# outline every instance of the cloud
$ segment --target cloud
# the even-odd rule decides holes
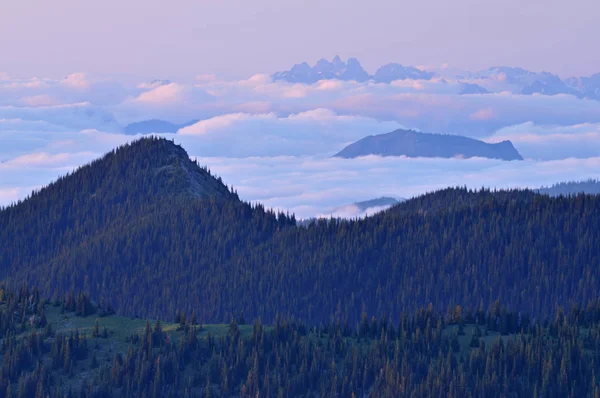
[[[170,83],[165,85],[160,85],[148,91],[142,93],[135,99],[137,102],[155,105],[161,105],[177,103],[183,100],[186,89],[184,86],[176,83]]]
[[[291,211],[301,218],[330,215],[335,208],[337,215],[363,216],[350,207],[336,208],[355,202],[383,196],[408,197],[449,186],[466,185],[473,188],[484,186],[495,188],[522,187],[536,187],[561,181],[599,177],[600,157],[585,159],[568,158],[559,160],[511,162],[477,158],[465,160],[367,156],[357,159],[345,159],[331,158],[324,154],[296,155],[292,148],[286,156],[256,156],[232,157],[230,152],[216,158],[209,138],[225,133],[226,141],[235,142],[235,134],[246,132],[253,123],[268,127],[268,131],[278,131],[282,134],[298,134],[309,130],[304,127],[329,126],[343,138],[344,127],[352,128],[373,126],[374,120],[350,116],[337,115],[326,110],[317,110],[285,117],[278,117],[274,115],[242,115],[229,119],[230,124],[217,124],[217,131],[205,130],[199,135],[166,134],[165,137],[183,145],[190,155],[209,168],[237,190],[244,200],[263,203],[269,207]],[[5,205],[52,181],[58,177],[120,145],[138,138],[94,130],[74,131],[54,131],[55,126],[47,122],[15,120],[1,120],[0,125],[0,205]],[[311,137],[306,141],[312,144],[312,152],[320,152],[319,141]],[[240,148],[256,138],[251,137],[241,141]],[[328,134],[326,128],[318,134]],[[309,145],[299,147],[308,151]]]
[[[81,158],[87,160],[91,158],[94,154],[93,152],[80,153],[76,154],[62,153],[53,154],[45,152],[38,153],[32,153],[20,156],[17,157],[6,162],[4,162],[5,166],[36,166],[51,167],[77,165],[81,162],[76,159]]]
[[[350,203],[386,196],[411,198],[416,195],[450,186],[467,186],[471,188],[489,187],[494,188],[537,187],[562,181],[583,179],[600,176],[600,158],[541,161],[505,162],[487,159],[471,159],[467,160],[449,159],[404,158],[398,157],[384,158],[373,156],[356,159],[319,158],[311,157],[252,158],[248,159],[216,158],[198,158],[200,163],[208,165],[211,170],[235,188],[243,199],[263,203],[270,207],[292,211],[299,217],[329,216],[338,207]],[[343,207],[338,213],[354,217],[357,213],[349,207]]]
[[[91,84],[84,73],[74,73],[69,75],[61,81],[61,85],[62,84],[70,88],[80,90],[84,90],[89,88]]]
[[[0,80],[0,105],[24,105],[31,106],[68,104],[86,102],[101,106],[114,105],[122,102],[129,96],[138,95],[140,90],[107,78],[93,78],[81,73],[74,73],[62,79],[41,78],[37,77],[25,79]]]
[[[600,101],[581,100],[571,96],[534,96],[499,93],[480,95],[437,94],[433,95],[428,93],[374,94],[369,92],[345,96],[333,101],[326,106],[340,114],[352,114],[387,120],[394,120],[401,124],[428,132],[455,133],[480,138],[484,138],[501,128],[530,121],[540,125],[571,125],[589,122],[594,123],[600,122]],[[495,117],[489,117],[492,113],[480,113],[482,109],[492,109]]]
[[[321,154],[332,155],[348,144],[368,135],[388,132],[401,127],[396,122],[381,122],[368,118],[353,116],[339,115],[327,109],[319,109],[281,117],[273,113],[254,114],[242,113],[228,114],[200,121],[177,132],[187,145],[201,147],[205,153],[215,156],[248,157],[255,156],[308,155]]]
[[[375,206],[367,208],[363,210],[356,205],[352,204],[348,204],[343,206],[334,208],[329,212],[317,215],[317,218],[340,218],[351,219],[362,218],[370,216],[376,214],[385,210],[391,206]]]
[[[496,115],[493,109],[489,108],[485,108],[474,112],[468,116],[472,120],[488,120],[493,119]]]
[[[51,106],[60,105],[60,101],[46,94],[37,95],[25,97],[21,100],[21,103],[28,106],[35,107]]]
[[[41,90],[46,89],[51,85],[50,81],[46,79],[42,79],[35,77],[28,79],[17,79],[13,80],[7,79],[0,79],[0,92],[9,99],[13,99],[17,96],[23,93],[29,93]]]
[[[498,81],[497,75],[474,79],[468,76],[458,78],[455,70],[448,77],[425,80],[401,80],[387,84],[383,83],[324,80],[311,85],[273,82],[267,74],[257,74],[243,80],[223,80],[214,75],[200,76],[192,82],[173,82],[158,79],[148,82],[130,82],[75,73],[64,79],[33,78],[27,79],[0,80],[0,106],[43,107],[79,103],[86,103],[101,107],[123,125],[132,122],[152,118],[159,118],[181,123],[232,113],[275,113],[281,115],[300,113],[318,108],[328,108],[338,113],[396,122],[401,125],[431,132],[459,133],[476,137],[484,137],[501,128],[531,121],[537,124],[571,125],[588,122],[600,123],[600,101],[582,100],[567,95],[555,96],[531,96],[516,94],[521,89]],[[495,92],[490,94],[461,95],[465,82],[476,83]],[[87,127],[106,129],[102,126],[87,126]]]
[[[11,133],[24,132],[31,134],[32,132],[43,131],[57,131],[64,130],[64,127],[61,127],[42,120],[26,120],[15,118],[11,119],[5,118],[0,120],[0,132],[7,132]],[[17,138],[23,138],[21,137],[14,137]]]
[[[525,123],[500,129],[487,140],[491,142],[498,142],[504,140],[511,140],[524,157],[547,160],[560,159],[571,157],[577,158],[600,157],[600,123],[588,123],[569,126],[543,125],[537,125],[531,122]]]
[[[337,90],[343,87],[343,82],[339,80],[322,80],[316,83],[316,89],[319,90]]]
[[[600,153],[600,101],[579,100],[572,96],[529,96],[512,93],[516,90],[497,76],[487,79],[437,78],[429,81],[407,80],[387,84],[368,82],[362,83],[327,80],[308,85],[273,82],[268,75],[258,74],[242,80],[224,81],[213,75],[200,77],[188,83],[156,80],[145,83],[118,80],[74,73],[63,79],[11,79],[0,75],[0,203],[6,204],[84,163],[136,137],[120,135],[123,125],[135,121],[158,118],[177,123],[199,121],[166,137],[173,139],[236,187],[244,199],[263,202],[270,207],[292,210],[302,217],[325,215],[346,204],[381,196],[409,196],[450,185],[505,187],[547,185],[558,181],[598,176]],[[364,136],[389,132],[401,127],[412,128],[427,132],[457,133],[493,141],[509,139],[529,161],[508,163],[483,159],[417,159],[368,157],[351,160],[330,159],[331,155]],[[459,95],[464,82],[475,82],[496,92],[482,95]],[[348,215],[358,214],[350,206],[339,210]],[[450,74],[449,68],[439,71]]]
[[[153,89],[161,86],[170,84],[171,82],[168,80],[157,79],[150,82],[144,82],[140,83],[136,86],[138,89],[147,90]]]
[[[18,119],[28,121],[42,121],[68,129],[87,129],[92,128],[105,129],[117,131],[120,129],[112,114],[102,107],[96,106],[90,103],[82,102],[83,103],[64,104],[45,106],[0,106],[0,119]]]
[[[501,128],[530,121],[545,125],[570,125],[588,122],[600,123],[600,101],[581,100],[571,96],[530,96],[510,93],[518,89],[492,78],[476,79],[449,77],[427,80],[401,80],[387,84],[383,83],[324,80],[311,85],[273,82],[268,75],[258,74],[242,80],[223,80],[214,75],[200,76],[192,82],[173,82],[158,79],[150,82],[130,83],[76,73],[61,80],[40,78],[0,81],[0,106],[43,107],[79,103],[85,103],[102,108],[105,113],[109,113],[121,124],[114,131],[131,122],[155,118],[181,123],[234,113],[250,113],[287,115],[300,113],[319,108],[331,109],[339,115],[351,115],[380,120],[393,121],[400,125],[430,132],[456,133],[483,138]],[[461,95],[465,82],[474,82],[496,92],[491,94]],[[105,126],[89,125],[84,127],[106,130]]]

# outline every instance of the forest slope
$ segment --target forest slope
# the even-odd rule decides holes
[[[168,141],[144,138],[64,178],[25,201],[0,212],[0,277],[12,284],[37,285],[47,297],[83,288],[94,299],[112,303],[119,314],[170,318],[178,311],[195,312],[203,323],[225,322],[242,314],[247,318],[273,322],[277,315],[299,319],[310,324],[328,321],[332,315],[350,322],[359,320],[362,312],[395,319],[401,311],[411,312],[429,304],[442,311],[457,304],[486,309],[498,299],[512,309],[530,312],[534,317],[551,316],[560,308],[595,301],[600,285],[600,196],[549,197],[528,191],[473,192],[465,189],[448,189],[406,201],[376,216],[358,221],[321,221],[304,228],[295,228],[295,218],[266,211],[259,205],[247,205],[208,172],[189,160],[185,151]]]
[[[0,349],[0,397],[52,397],[110,398],[123,397],[250,397],[263,396],[342,397],[359,396],[382,397],[410,396],[427,397],[507,397],[511,396],[580,397],[594,396],[598,389],[600,333],[600,302],[542,322],[534,322],[525,314],[510,312],[495,303],[489,312],[471,312],[458,306],[443,315],[429,308],[402,317],[395,323],[362,315],[361,321],[352,326],[335,320],[316,327],[280,318],[267,327],[259,320],[247,325],[242,320],[216,325],[198,323],[194,315],[178,313],[173,322],[152,321],[111,315],[102,307],[97,307],[81,293],[50,301],[43,299],[36,289],[21,288],[17,294],[0,286],[0,334],[4,337]]]

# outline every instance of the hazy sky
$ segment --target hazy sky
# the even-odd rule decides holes
[[[121,0],[84,1],[79,0],[0,0],[0,71],[13,76],[61,76],[76,71],[104,74],[125,74],[153,77],[190,78],[198,74],[211,73],[234,77],[286,69],[294,63],[304,60],[313,62],[322,57],[330,58],[339,53],[342,57],[357,56],[371,73],[378,66],[391,61],[411,65],[440,65],[444,63],[468,69],[480,69],[494,65],[520,66],[534,70],[546,70],[566,76],[600,73],[600,54],[598,50],[600,3],[596,0],[432,0],[410,1],[386,0]]]

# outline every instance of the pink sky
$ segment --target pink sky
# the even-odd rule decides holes
[[[240,76],[286,69],[294,63],[305,60],[311,63],[322,57],[330,58],[335,54],[358,57],[370,72],[386,62],[397,62],[409,65],[449,65],[475,70],[494,65],[519,66],[537,71],[546,70],[565,76],[600,73],[600,54],[597,50],[597,39],[600,35],[600,3],[596,0],[502,0],[432,0],[410,1],[386,0],[172,0],[108,0],[98,1],[66,0],[3,0],[0,9],[0,71],[13,76],[63,76],[74,71],[108,74],[125,74],[142,76],[191,77],[204,73],[218,73],[224,76]]]

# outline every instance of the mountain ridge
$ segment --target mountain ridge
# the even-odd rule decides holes
[[[510,91],[516,94],[529,95],[539,94],[544,95],[556,95],[561,94],[572,95],[581,99],[600,100],[600,73],[587,76],[567,78],[563,79],[557,75],[549,72],[533,72],[520,67],[502,66],[493,66],[483,70],[450,76],[457,80],[462,88],[458,91],[459,95],[489,94],[493,91],[476,83],[478,79],[488,79],[494,82],[504,82],[510,86],[514,86]],[[307,62],[296,64],[289,70],[275,73],[271,75],[272,81],[285,81],[291,83],[313,84],[320,80],[338,79],[345,81],[384,83],[390,83],[396,80],[430,80],[435,77],[448,75],[441,71],[436,73],[420,67],[408,66],[397,63],[390,63],[380,66],[374,74],[370,74],[364,70],[357,58],[349,58],[348,64],[344,63],[337,54],[331,62],[324,59],[319,60],[312,68]],[[473,82],[460,82],[466,78]]]
[[[431,80],[436,74],[409,66],[405,66],[395,63],[391,63],[384,65],[378,69],[374,75],[369,75],[356,58],[349,58],[347,62],[342,61],[340,57],[336,55],[331,62],[321,58],[312,68],[306,61],[295,65],[288,71],[278,72],[274,73],[271,77],[274,81],[285,81],[291,83],[298,83],[313,84],[320,80],[324,80],[337,79],[345,81],[352,81],[363,82],[371,80],[377,83],[389,83],[395,80],[416,79]]]

